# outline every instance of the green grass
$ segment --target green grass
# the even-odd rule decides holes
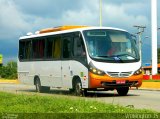
[[[82,114],[85,118],[89,116],[89,115],[94,117],[99,115],[100,114],[106,116],[106,114],[111,114],[108,116],[115,117],[116,119],[116,114],[121,114],[123,117],[125,113],[157,113],[154,111],[143,109],[142,110],[138,109],[124,107],[117,105],[108,104],[95,101],[90,101],[83,98],[74,98],[73,96],[65,97],[44,96],[40,96],[36,94],[32,95],[20,94],[12,94],[8,93],[0,92],[0,113],[19,113],[24,114],[23,116],[27,113],[34,113],[32,116],[35,114],[39,113],[39,115],[42,114],[47,113],[49,114],[45,116],[48,116],[52,114],[57,114],[57,116],[66,116],[69,114],[73,116],[80,115],[82,116]],[[93,115],[96,114],[95,116]],[[42,117],[45,115],[41,116]],[[120,118],[122,117],[117,117]]]
[[[147,80],[143,80],[143,82],[160,82],[160,80],[154,80],[151,79]]]

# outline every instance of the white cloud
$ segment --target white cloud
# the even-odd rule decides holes
[[[64,5],[62,1],[56,2],[57,3],[56,5],[54,0],[53,2],[50,0],[47,3],[47,0],[44,4],[44,1],[37,1],[33,2],[35,6],[35,2],[36,4],[35,10],[32,4],[31,3],[18,0],[20,4],[15,0],[1,0],[0,3],[0,10],[2,14],[0,14],[0,21],[1,19],[0,26],[5,30],[0,30],[1,37],[6,37],[6,33],[10,32],[12,34],[9,36],[20,34],[18,33],[37,30],[40,28],[57,26],[66,24],[85,25],[99,25],[99,0],[92,0],[77,2],[74,1],[71,6],[73,7],[69,7],[71,5]],[[105,2],[104,1],[103,10],[103,21],[104,25],[108,25],[113,26],[127,28],[133,25],[134,24],[148,24],[148,21],[147,16],[140,15],[136,15],[139,13],[132,14],[129,14],[128,11],[133,11],[139,9],[141,12],[140,8],[141,8],[145,7],[141,4],[129,4],[127,1],[127,4],[121,4],[120,7],[118,4],[114,4],[110,1],[109,3]],[[50,17],[43,15],[43,14],[47,13]],[[42,12],[47,8],[46,12]],[[69,6],[67,7],[69,8],[63,7],[64,6]],[[65,0],[65,3],[67,3],[67,0]],[[75,9],[77,5],[78,9]],[[25,9],[22,10],[23,6]],[[31,5],[31,8],[28,7]],[[55,7],[55,6],[59,6],[60,7]],[[124,3],[122,2],[118,1],[121,3]],[[52,8],[50,7],[53,6]],[[26,11],[28,10],[29,12]],[[33,13],[35,14],[30,14]]]
[[[83,25],[97,25],[98,20],[97,19],[97,15],[93,13],[93,12],[88,9],[82,9],[79,11],[67,11],[62,17],[62,23],[68,24]]]
[[[128,10],[127,7],[121,6],[111,4],[109,5],[105,5],[104,10],[105,11],[104,14],[104,24],[114,25],[115,26],[119,26],[125,28],[130,28],[134,25],[136,24],[147,25],[149,24],[149,20],[148,20],[147,16],[139,15],[128,14],[127,11],[130,9],[135,10],[131,7],[128,7]]]
[[[24,15],[19,11],[17,7],[12,1],[13,0],[1,0],[0,3],[0,12],[1,10],[0,17],[0,26],[1,26],[0,30],[0,34],[1,40],[3,39],[7,39],[11,38],[10,39],[18,35],[19,35],[19,33],[24,31],[30,27],[28,23],[24,20]]]

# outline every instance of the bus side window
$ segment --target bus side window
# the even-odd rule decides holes
[[[61,41],[60,37],[56,38],[55,39],[54,44],[53,57],[56,58],[60,58],[61,54]]]
[[[49,59],[60,58],[61,54],[61,38],[59,37],[48,37],[46,43],[46,53],[47,59]]]
[[[25,55],[26,59],[30,59],[32,54],[32,45],[31,41],[27,41],[29,42],[26,42],[26,47],[25,45],[26,53],[26,57]]]
[[[20,41],[19,44],[19,56],[20,60],[23,60],[25,57],[25,48],[24,50],[25,46],[25,42]]]
[[[71,44],[72,38],[70,37],[66,38],[64,38],[63,41],[63,58],[70,58],[71,56]]]
[[[74,40],[74,44],[73,48],[74,46],[73,51],[73,56],[78,57],[85,56],[85,47],[82,39],[78,37],[75,37]]]
[[[26,60],[31,58],[31,51],[32,49],[31,40],[29,41],[20,41],[19,44],[19,56],[20,60]]]
[[[47,59],[49,59],[53,57],[52,54],[53,49],[54,51],[54,42],[53,37],[48,37],[46,40],[46,55]]]
[[[45,40],[43,39],[36,39],[34,40],[33,41],[33,58],[36,59],[43,59],[44,58],[45,44]]]

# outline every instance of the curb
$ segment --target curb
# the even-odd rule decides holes
[[[4,80],[6,79],[2,80],[4,79],[0,80],[0,84],[18,84],[21,83],[17,80]]]
[[[160,82],[143,82],[141,86],[141,87],[138,88],[140,89],[149,89],[156,90],[160,90]]]

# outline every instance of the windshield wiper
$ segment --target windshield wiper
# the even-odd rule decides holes
[[[98,56],[96,57],[107,57],[107,58],[111,56],[103,55]]]
[[[106,58],[113,59],[113,57],[105,55],[99,55],[95,57],[99,57]]]
[[[118,57],[125,56],[129,56],[137,60],[137,58],[129,54],[119,54],[121,55],[116,55],[113,57]]]
[[[123,62],[123,61],[120,57],[116,55],[117,56],[109,56],[105,55],[103,56],[96,56],[99,57],[110,58],[116,60],[114,61],[118,61]]]

